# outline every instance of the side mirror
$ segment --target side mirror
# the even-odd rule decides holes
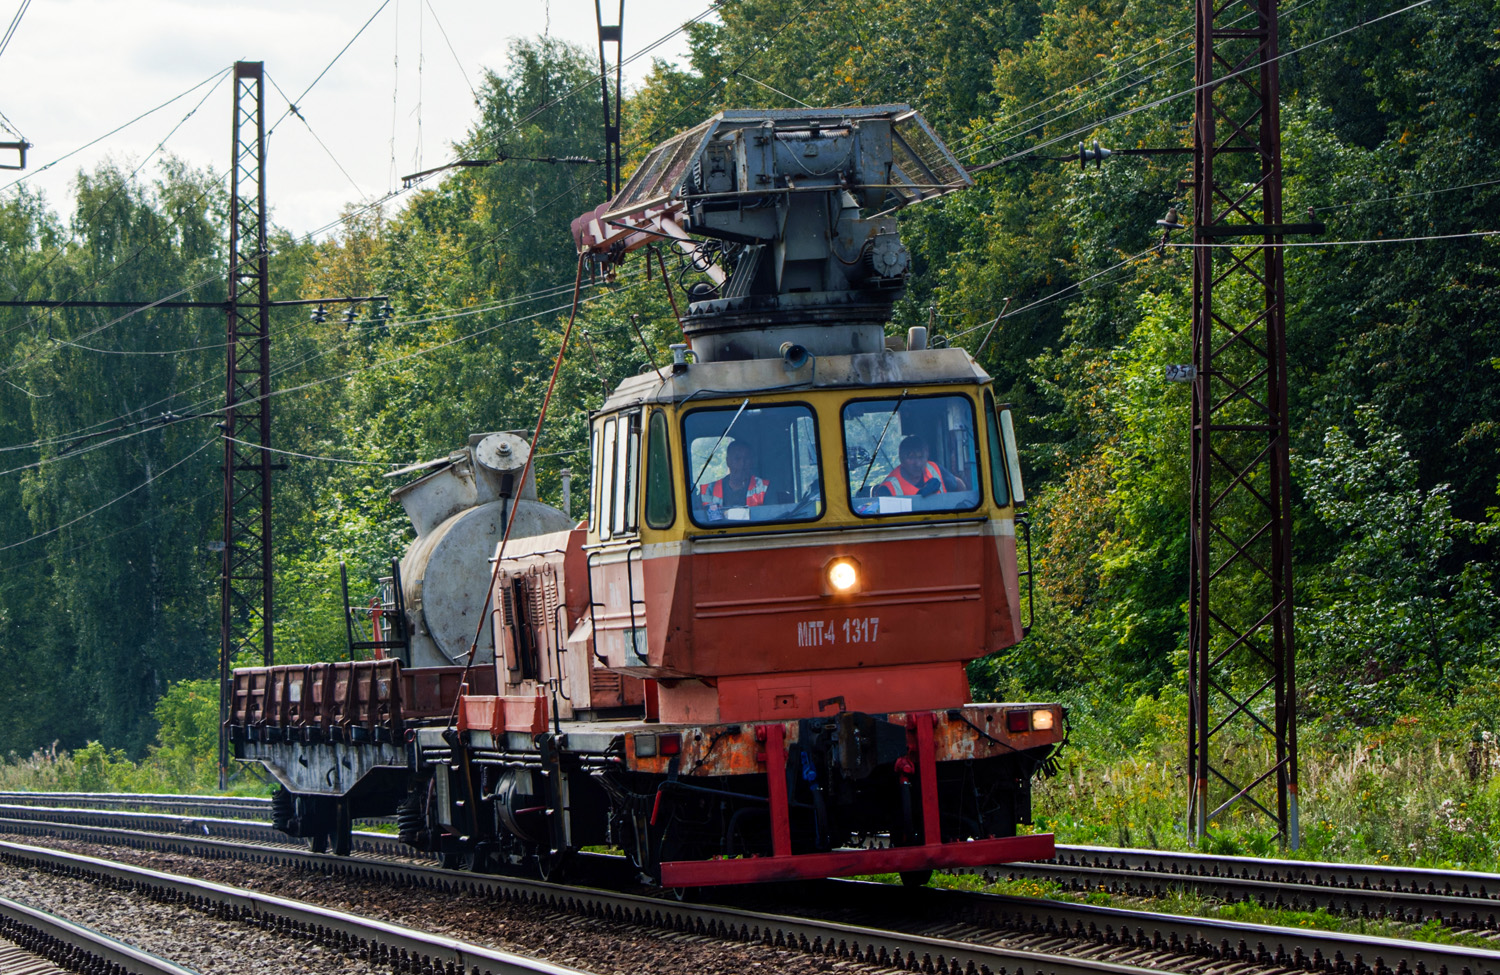
[[[1024,504],[1026,499],[1021,474],[1018,451],[1011,411],[1003,408],[1000,412],[1000,421],[1013,504]]]

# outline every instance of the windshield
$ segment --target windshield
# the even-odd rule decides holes
[[[957,395],[910,397],[904,395],[888,399],[851,402],[843,408],[843,429],[851,507],[855,514],[868,517],[916,512],[973,510],[980,501],[973,406],[969,398]]]
[[[815,419],[811,409],[800,405],[750,407],[748,401],[735,406],[695,410],[683,420],[691,517],[696,525],[718,527],[739,522],[780,522],[817,520],[823,513]]]

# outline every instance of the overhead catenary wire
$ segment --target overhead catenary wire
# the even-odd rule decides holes
[[[1330,42],[1358,30],[1428,5],[1436,0],[1416,0],[1411,3],[1295,48],[1279,53],[1273,57],[1229,72],[1213,79],[1113,114],[1087,125],[1045,140],[1024,150],[1006,155],[1000,159],[969,169],[971,173],[981,172],[1027,156],[1057,143],[1066,141],[1110,123],[1197,93],[1202,90],[1215,87],[1242,75],[1260,71],[1265,66]]]
[[[1337,241],[1314,241],[1272,242],[1250,241],[1242,243],[1213,243],[1169,242],[1166,247],[1181,249],[1223,248],[1305,248],[1320,247],[1365,246],[1485,237],[1500,235],[1500,229],[1449,234]]]
[[[600,74],[593,74],[589,79],[543,103],[502,130],[475,143],[472,148],[477,151],[496,148],[503,142],[504,137],[520,129],[538,116],[580,93],[593,90],[599,82]],[[308,242],[406,193],[420,188],[434,174],[430,173],[422,178],[413,180],[300,236],[299,241]],[[712,4],[672,30],[620,61],[622,65],[628,65],[643,57],[692,25],[705,19],[717,11],[717,4]],[[450,160],[450,165],[461,160]]]
[[[358,466],[397,469],[413,466],[414,462],[409,461],[391,463],[357,460],[312,454],[276,448],[253,443],[224,435],[222,439],[236,444],[270,453],[310,460]]]
[[[1438,195],[1461,190],[1496,185],[1500,185],[1500,179],[1492,179],[1436,189],[1414,192],[1368,200],[1309,207],[1309,211],[1313,214],[1343,209],[1356,208],[1381,203],[1392,202]]]
[[[371,196],[360,186],[327,145],[312,127],[310,123],[299,110],[293,113],[301,121],[309,134],[342,174],[363,201]],[[277,92],[291,104],[291,101],[270,73],[265,72],[266,78]]]
[[[102,542],[137,530],[163,518],[186,505],[201,503],[222,493],[221,488],[215,488],[198,496],[166,505],[155,514],[132,525],[86,541],[68,548],[22,562],[0,566],[0,578],[7,573],[41,563],[55,560],[58,556],[64,556],[86,549],[93,548]]]
[[[0,41],[0,56],[3,56],[32,0],[21,0],[18,8]]]
[[[388,321],[383,327],[392,331],[399,329],[488,313],[531,301],[555,296],[572,288],[569,284],[551,286],[489,303],[454,310],[450,309],[417,318]],[[14,445],[0,446],[0,453],[38,448],[72,441],[85,436],[109,432],[98,428],[162,406],[186,394],[211,383],[223,384],[223,376],[210,377],[158,400],[121,415],[95,422],[65,434]],[[314,359],[336,352],[354,340],[351,334],[331,347],[320,350],[302,359],[274,366],[271,374],[273,378],[303,366]],[[191,406],[178,408],[193,413],[207,404],[209,400],[200,400]],[[292,328],[272,329],[273,338],[286,335]],[[123,429],[154,421],[142,420],[116,429]],[[299,330],[308,328],[310,323],[304,322],[295,327]],[[621,275],[630,276],[638,272],[626,270]]]
[[[191,292],[201,287],[221,282],[223,278],[216,276],[181,288],[170,294],[143,304],[109,320],[69,340],[69,345],[78,340],[90,337],[131,318]],[[50,349],[36,351],[31,353],[0,371],[0,376],[8,375],[20,368],[35,361],[45,351],[50,351]],[[252,256],[245,264],[256,259]]]
[[[957,339],[983,329],[992,328],[1002,320],[1016,316],[1033,309],[1060,299],[1085,284],[1143,259],[1156,251],[1156,247],[1153,246],[1068,285],[1012,311],[1003,311],[994,318],[955,334],[952,338]]]
[[[440,351],[506,326],[533,320],[568,309],[570,305],[560,305],[524,316],[500,322],[439,343],[291,387],[273,390],[265,396],[248,397],[235,405],[239,408],[346,379],[352,376],[396,365]],[[0,472],[0,476],[37,468],[73,458],[181,421],[221,416],[228,411],[228,406],[214,410],[143,421],[140,428],[123,433],[116,437],[75,450],[56,454]],[[578,300],[579,305],[608,296],[609,292]],[[611,293],[641,287],[636,283]]]
[[[0,546],[0,552],[4,552],[50,536],[72,525],[82,521],[119,502],[161,479],[207,448],[220,442],[217,436],[206,441],[190,453],[159,472],[149,474],[142,483],[118,495],[106,502],[64,523],[16,542]]]
[[[88,224],[115,201],[127,186],[131,185],[142,170],[166,145],[182,126],[190,120],[218,88],[226,75],[220,78],[135,167],[128,175],[123,178],[106,199],[95,206],[81,222]],[[60,246],[42,265],[31,274],[30,280],[18,290],[24,294],[67,250]],[[176,224],[175,218],[156,236],[158,237]],[[58,303],[58,307],[74,299],[80,292],[76,290],[70,298]],[[82,290],[90,290],[99,285],[96,281]]]
[[[389,4],[390,0],[385,0],[375,12],[361,27],[350,40],[319,74],[308,87],[298,99],[294,100],[289,99],[287,112],[283,113],[282,117],[278,120],[276,124],[285,119],[286,114],[296,114],[304,123],[308,127],[309,131],[320,144],[323,145],[322,141],[318,137],[316,133],[312,131],[310,124],[301,114],[296,103],[297,101],[301,101],[306,95],[327,73],[339,59],[349,48],[365,29],[369,26],[385,7]],[[688,25],[704,18],[713,12],[714,8],[709,7],[674,30],[670,32],[634,54],[630,58],[626,59],[627,63],[636,59],[663,43],[668,39],[678,33],[686,29]],[[400,190],[394,192],[388,193],[379,199],[371,202],[364,207],[333,222],[308,234],[305,239],[309,240],[318,234],[346,222],[361,213],[367,212],[370,207],[378,206],[393,197],[399,194]],[[588,84],[582,85],[552,101],[542,106],[540,106],[526,117],[529,119],[547,108],[560,102],[561,100],[588,88],[592,82]],[[128,313],[104,324],[92,332],[86,333],[82,336],[75,336],[74,339],[83,338],[96,333],[104,328],[107,328],[129,318],[133,313]],[[349,178],[347,172],[327,148],[324,144],[325,153],[327,152],[336,165],[345,173],[346,178]],[[363,193],[361,189],[351,178],[350,182],[361,195],[368,199],[368,195]],[[32,323],[33,319],[13,327],[6,331],[11,331],[15,329]],[[213,77],[218,78],[222,75],[227,75],[229,69],[227,69]],[[284,95],[279,86],[273,79],[272,83],[275,88]],[[15,368],[13,366],[12,369],[8,369],[0,373],[0,377],[7,374]],[[122,264],[127,262],[131,259],[139,254],[139,250],[137,253],[132,255],[123,262],[119,262]],[[525,119],[517,122],[514,128],[524,123]],[[194,287],[203,286],[213,282],[204,282]],[[507,228],[500,236],[507,234],[511,228]],[[141,310],[151,307],[151,305],[143,305]],[[478,247],[469,249],[468,254]],[[200,85],[190,90],[195,90],[197,87],[201,87],[201,82]],[[275,124],[270,128],[274,131]],[[487,242],[481,242],[481,246]],[[178,292],[179,295],[186,292]],[[212,280],[217,282],[217,278]],[[268,130],[268,138],[270,133]],[[58,161],[65,157],[61,157]]]
[[[990,138],[994,129],[1013,120],[1018,116],[1039,108],[1047,103],[1108,74],[1111,69],[1124,61],[1146,52],[1132,51],[1113,58],[1092,75],[1070,84],[988,123],[976,127],[950,145],[951,150],[958,153],[979,141]],[[1133,68],[1132,72],[1140,71],[1162,59],[1186,48],[1178,47],[1143,65]],[[1013,124],[1021,124],[1054,109],[1044,109]],[[1074,101],[1096,93],[1080,91],[1074,94]],[[1158,39],[1153,46],[1169,43],[1167,39]],[[1192,32],[1189,28],[1181,34],[1190,37]]]
[[[157,112],[186,97],[205,85],[220,80],[231,71],[233,67],[226,67],[218,70],[207,78],[180,93],[96,138],[40,166],[29,170],[23,175],[0,187],[0,194],[33,177],[113,136]]]
[[[977,128],[949,148],[961,158],[970,158],[987,148],[1007,139],[1031,133],[1079,112],[1084,108],[1122,94],[1135,87],[1142,86],[1176,68],[1191,64],[1193,57],[1178,61],[1142,78],[1120,80],[1113,90],[1079,92],[1055,110],[1071,109],[1021,131],[1016,130],[1037,120],[1053,109],[1046,109],[1033,115],[1016,119],[1019,115],[1108,73],[1108,68],[1131,55],[1120,55],[1094,74],[989,124]],[[1191,50],[1191,43],[1174,48],[1133,69],[1131,73],[1139,72],[1179,53]],[[1277,14],[1283,20],[1317,0],[1304,1]],[[1226,26],[1237,24],[1254,16],[1253,10],[1232,19]],[[1183,32],[1191,38],[1192,27]],[[1000,133],[994,131],[1004,125]],[[1165,39],[1156,43],[1168,43]]]
[[[297,98],[288,101],[288,106],[272,125],[266,128],[266,138],[268,141],[275,130],[288,116],[299,112],[299,104],[327,74],[386,7],[390,4],[391,0],[382,0],[379,6],[354,34],[349,40],[308,85]]]
[[[480,98],[461,60],[454,49],[452,43],[435,10],[431,4],[431,0],[424,0],[426,5],[434,20],[461,74],[473,97],[476,106],[480,105]]]
[[[506,228],[506,230],[502,231],[501,234],[497,235],[496,238],[497,239],[498,239],[505,236],[509,231],[509,230],[513,228]],[[758,51],[752,53],[752,58],[755,54],[762,53]],[[786,25],[784,23],[782,26],[782,29],[784,29]],[[773,37],[769,39],[771,40],[774,40],[774,34]],[[541,208],[545,208],[546,205],[545,205]],[[778,32],[776,33],[779,33],[779,29]],[[750,79],[753,80],[755,79]]]

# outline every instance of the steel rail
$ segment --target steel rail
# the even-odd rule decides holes
[[[1264,880],[1308,886],[1386,890],[1428,895],[1435,894],[1500,899],[1500,874],[1448,869],[1410,867],[1381,864],[1352,864],[1107,847],[1080,845],[1057,845],[1057,862],[1063,865],[1105,867],[1184,876],[1219,876]]]
[[[1500,952],[1426,942],[1154,913],[1042,899],[936,889],[896,891],[886,884],[830,880],[818,907],[802,918],[739,910],[720,905],[686,905],[656,897],[442,869],[426,865],[309,853],[299,849],[249,846],[224,839],[51,824],[33,820],[15,824],[20,830],[118,843],[140,849],[252,861],[504,901],[517,900],[593,917],[735,940],[760,942],[900,967],[955,971],[1026,971],[1034,975],[1142,971],[1131,966],[927,935],[909,929],[924,917],[973,927],[976,938],[1014,932],[1054,945],[1066,940],[1118,951],[1167,953],[1263,966],[1355,975],[1418,972],[1455,975],[1500,975]],[[892,927],[879,929],[824,919],[814,915],[853,904],[882,917]]]
[[[257,847],[222,839],[26,821],[12,824],[0,819],[0,827],[29,833],[107,842],[152,852],[175,852],[215,859],[236,859],[439,891],[447,894],[537,905],[589,918],[740,942],[759,943],[907,970],[977,973],[1025,973],[1029,975],[1144,975],[1157,970],[1095,959],[888,930],[814,918],[785,916],[718,905],[686,904],[665,898],[444,869],[424,865],[321,854],[283,847]],[[6,855],[0,842],[0,861]]]
[[[1142,897],[1159,897],[1173,891],[1190,890],[1225,901],[1250,901],[1273,908],[1313,911],[1320,909],[1343,915],[1387,918],[1411,924],[1434,920],[1456,929],[1500,930],[1500,875],[1459,871],[1374,865],[1339,864],[1097,847],[1058,847],[1058,856],[1052,861],[998,865],[967,870],[991,880],[1053,879],[1072,891],[1098,891]]]
[[[196,975],[193,971],[92,930],[8,899],[0,898],[0,937],[17,945],[32,954],[74,971],[104,975]]]
[[[989,879],[1053,879],[1076,891],[1101,891],[1147,898],[1187,889],[1225,901],[1252,901],[1271,908],[1328,911],[1353,917],[1384,918],[1415,925],[1433,919],[1453,929],[1500,931],[1500,874],[1382,865],[1362,865],[1071,845],[1058,847],[1058,859],[1042,863],[1014,863],[951,873],[974,873]],[[300,845],[266,825],[233,819],[183,818],[157,814],[49,807],[0,806],[0,823],[21,819],[107,828],[123,822],[133,829],[285,845],[294,850]],[[406,860],[427,860],[388,834],[355,832],[354,852]],[[73,793],[48,794],[84,800],[151,799],[147,796],[120,797]],[[268,800],[245,799],[246,808],[270,805]],[[173,796],[187,804],[207,797]],[[0,793],[0,798],[23,795],[29,798],[32,794]]]
[[[270,799],[258,797],[234,797],[138,794],[0,792],[0,802],[48,807],[65,806],[77,808],[122,809],[150,809],[223,818],[269,819],[271,815]],[[356,822],[371,823],[393,821],[393,817],[358,818]]]
[[[397,970],[478,972],[482,975],[586,975],[578,970],[519,955],[263,893],[51,849],[0,841],[0,862],[32,865],[50,872],[126,888],[159,899],[213,909],[220,918],[286,930],[340,950],[367,953],[372,962],[393,964]]]
[[[269,823],[237,819],[177,816],[173,814],[45,806],[0,805],[0,824],[37,823],[64,823],[72,826],[102,828],[124,828],[164,834],[185,834],[268,843],[281,843],[300,847],[303,843],[273,828]],[[380,856],[398,856],[411,859],[432,859],[412,850],[390,834],[356,831],[352,835],[353,851]]]
[[[1500,900],[1500,874],[1449,869],[1409,867],[1381,864],[1355,864],[1080,845],[1057,844],[1057,859],[1038,866],[1038,873],[1057,867],[1098,868],[1155,874],[1172,880],[1193,878],[1254,880],[1289,885]],[[101,808],[155,807],[183,811],[198,810],[200,815],[226,819],[269,818],[269,798],[186,795],[58,792],[0,792],[0,811],[10,804],[85,809],[94,806]],[[961,872],[1021,871],[1030,865],[1016,864]]]
[[[1024,931],[1051,933],[1102,943],[1134,945],[1219,959],[1329,973],[1447,973],[1451,975],[1500,975],[1500,951],[1376,936],[1165,914],[1044,899],[927,888],[920,893],[931,900],[934,909],[965,920]]]

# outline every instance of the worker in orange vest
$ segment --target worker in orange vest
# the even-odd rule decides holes
[[[959,491],[968,489],[961,479],[950,471],[945,472],[939,465],[929,460],[929,451],[925,440],[919,435],[911,435],[902,440],[898,449],[899,463],[884,480],[873,489],[873,494],[899,497],[917,495],[925,497],[954,490]]]
[[[699,501],[705,508],[712,509],[727,507],[752,507],[764,504],[770,487],[769,482],[753,473],[755,457],[754,449],[748,442],[737,440],[730,444],[727,451],[728,472],[724,477],[699,487]]]

